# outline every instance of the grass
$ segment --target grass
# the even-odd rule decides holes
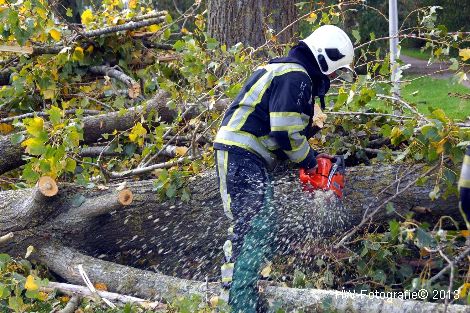
[[[405,101],[416,104],[419,111],[424,114],[429,113],[428,107],[432,107],[435,109],[442,108],[450,118],[465,120],[470,116],[470,100],[449,96],[448,93],[455,93],[467,96],[470,96],[470,89],[460,84],[452,83],[450,79],[441,79],[426,77],[414,80],[407,85],[402,87],[401,94]],[[383,102],[375,101],[368,104],[373,107],[382,106]],[[406,80],[414,77],[405,77]]]
[[[431,52],[427,51],[424,52],[419,49],[415,48],[402,47],[400,53],[409,57],[411,57],[422,60],[426,60],[427,61],[430,57],[430,53]]]

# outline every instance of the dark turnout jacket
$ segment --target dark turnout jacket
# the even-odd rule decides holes
[[[272,168],[278,159],[288,159],[304,168],[313,168],[316,164],[316,154],[307,141],[316,131],[312,126],[313,111],[312,98],[319,95],[323,105],[323,97],[329,87],[329,79],[321,73],[313,55],[303,43],[291,49],[288,57],[271,60],[269,64],[257,69],[247,81],[236,98],[230,106],[223,119],[214,143],[214,148],[218,150],[225,150],[240,153],[247,152],[256,156],[265,162],[268,168]]]

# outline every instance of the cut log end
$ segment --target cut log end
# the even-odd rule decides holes
[[[118,194],[118,200],[120,204],[125,205],[129,205],[132,203],[133,199],[133,194],[131,190],[129,189],[122,189]]]
[[[57,184],[54,179],[48,176],[43,176],[38,180],[37,184],[37,188],[38,186],[39,190],[44,196],[49,197],[55,196],[58,192],[58,188]]]

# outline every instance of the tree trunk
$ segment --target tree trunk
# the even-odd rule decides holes
[[[0,192],[0,234],[13,232],[14,236],[7,248],[10,252],[23,254],[25,245],[37,245],[54,239],[69,247],[77,249],[87,254],[142,268],[153,268],[166,274],[187,278],[204,279],[207,275],[217,278],[222,245],[226,238],[228,221],[223,212],[214,171],[208,171],[191,179],[188,186],[192,193],[191,199],[188,203],[177,200],[160,201],[151,180],[128,182],[123,190],[115,185],[89,189],[68,184],[60,185],[58,195],[39,200],[35,197],[35,189]],[[347,174],[347,185],[342,204],[332,193],[318,192],[312,194],[301,190],[296,171],[284,169],[276,173],[274,182],[275,196],[273,204],[280,212],[277,248],[279,253],[288,253],[310,243],[340,235],[358,224],[366,213],[371,211],[391,195],[395,194],[398,183],[401,188],[421,175],[416,166],[409,167],[376,165],[350,168]],[[375,224],[387,224],[388,220],[404,215],[417,206],[428,208],[430,212],[424,214],[416,213],[415,219],[422,221],[435,222],[443,215],[449,215],[460,221],[456,196],[432,201],[427,196],[434,186],[431,181],[422,186],[415,186],[398,195],[394,201],[394,206],[398,214],[387,214],[385,209],[378,212],[374,220]]]
[[[76,268],[80,263],[93,284],[97,282],[103,283],[111,290],[117,292],[154,300],[164,299],[170,301],[176,297],[197,294],[209,299],[220,294],[219,283],[207,283],[199,281],[181,279],[100,260],[82,254],[77,251],[58,244],[47,243],[39,247],[35,257],[44,263],[48,264],[50,269],[68,281],[77,284],[84,284]],[[431,312],[442,313],[468,313],[468,307],[463,305],[449,305],[447,308],[442,304],[406,300],[411,298],[400,299],[396,296],[373,296],[330,290],[304,289],[270,286],[264,283],[260,283],[261,295],[271,310],[283,309],[287,312],[322,312],[327,311],[355,313],[385,313],[402,312],[425,313]]]
[[[249,46],[258,47],[265,43],[265,32],[272,28],[274,35],[295,20],[296,16],[296,12],[295,1],[271,0],[208,0],[208,26],[209,34],[220,42],[225,44],[230,47],[239,42]],[[294,24],[280,36],[277,40],[283,43],[291,42],[297,30]]]

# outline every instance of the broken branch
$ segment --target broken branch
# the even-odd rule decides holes
[[[94,66],[89,69],[93,74],[108,76],[114,78],[122,82],[128,86],[128,92],[129,98],[134,99],[140,96],[141,92],[141,88],[139,83],[129,76],[122,72],[116,69],[106,66]]]
[[[102,298],[107,299],[111,301],[123,303],[129,303],[140,306],[147,309],[163,309],[167,307],[163,304],[158,302],[151,302],[147,300],[127,295],[124,295],[112,292],[97,290],[98,295]],[[44,291],[49,291],[56,290],[69,295],[77,294],[83,297],[92,297],[93,293],[87,288],[83,286],[76,285],[64,283],[53,282],[49,282],[48,286],[40,288]]]

